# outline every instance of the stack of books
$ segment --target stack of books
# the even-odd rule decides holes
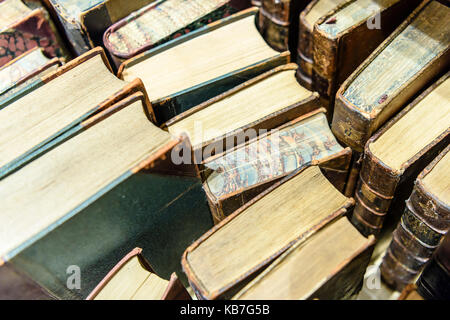
[[[450,162],[450,3],[446,0],[315,0],[311,1],[179,0],[135,1],[105,0],[5,0],[0,3],[0,226],[0,299],[66,299],[111,300],[233,299],[237,300],[395,298],[401,293],[400,300],[449,298]],[[366,278],[375,268],[386,294],[372,294]]]

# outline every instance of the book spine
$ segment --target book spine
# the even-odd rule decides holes
[[[306,9],[300,14],[299,19],[299,36],[298,41],[296,61],[299,66],[299,68],[296,73],[297,79],[301,85],[311,91],[315,90],[314,89],[313,82],[313,42],[312,27],[308,25],[305,18],[306,14],[312,6],[316,4],[317,0],[310,3]]]

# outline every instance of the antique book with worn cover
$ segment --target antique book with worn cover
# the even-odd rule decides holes
[[[190,139],[196,154],[198,163],[217,153],[221,153],[258,135],[321,107],[317,94],[307,90],[300,86],[294,77],[298,65],[292,64],[286,64],[275,68],[254,78],[179,115],[166,122],[165,125],[170,133],[177,134],[186,133]]]
[[[450,23],[450,7],[448,1],[437,1],[425,0],[392,35],[372,53],[370,57],[346,80],[337,92],[333,118],[332,129],[338,139],[357,152],[362,152],[367,141],[381,126],[433,80],[447,71],[450,64]]]
[[[41,47],[48,57],[67,57],[67,52],[60,38],[56,29],[44,7],[34,1],[26,1],[27,5],[20,0],[5,0],[0,2],[0,67],[28,51],[36,47]]]
[[[145,52],[123,63],[120,68],[118,76],[126,80],[140,78],[148,89],[149,97],[155,112],[158,124],[162,124],[177,115],[246,81],[275,67],[290,62],[290,52],[280,53],[270,48],[258,32],[255,22],[256,8],[250,8],[184,35],[172,41]]]
[[[420,0],[352,0],[340,5],[320,18],[314,26],[313,37],[313,88],[317,90],[331,109],[334,105],[334,98],[339,87],[366,58],[394,31],[414,9],[420,2]],[[391,70],[387,73],[396,73]]]
[[[403,287],[412,282],[421,270],[423,266],[427,263],[445,235],[450,229],[450,146],[448,146],[435,160],[423,170],[416,180],[413,191],[406,203],[406,207],[399,224],[394,232],[392,241],[386,253],[380,269],[382,277],[386,283],[400,291]]]
[[[323,16],[348,0],[312,0],[309,4],[300,14],[299,19],[299,38],[297,48],[297,55],[296,59],[299,68],[296,74],[297,78],[301,85],[310,90],[314,90],[313,83],[313,32],[315,23]]]
[[[333,220],[337,219],[347,212],[354,204],[353,199],[344,197],[322,174],[318,166],[313,166],[299,171],[277,183],[228,217],[209,231],[187,248],[182,258],[183,269],[187,276],[191,286],[199,298],[206,299],[223,299],[232,297],[256,275],[287,250],[296,242],[304,242]]]
[[[417,282],[417,292],[427,300],[443,300],[447,301],[450,300],[450,233],[448,233],[437,250],[435,254],[422,273]]]
[[[57,68],[63,64],[63,60],[56,57],[51,59],[46,56],[45,55],[42,48],[36,47],[10,61],[0,68],[0,111],[6,103],[12,99],[16,99],[20,92],[40,78],[57,70]]]
[[[393,212],[402,212],[406,198],[410,195],[413,188],[415,177],[450,143],[450,73],[447,73],[381,129],[366,143],[364,158],[355,195],[356,203],[352,218],[353,222],[363,234],[378,234],[382,227],[384,219],[390,208],[396,208]]]
[[[59,20],[63,28],[73,50],[76,55],[80,55],[93,48],[102,44],[102,38],[105,31],[109,26],[133,12],[150,3],[156,0],[60,0],[44,0],[52,11],[53,15]]]
[[[111,71],[103,50],[98,47],[61,67],[57,71],[46,76],[26,88],[27,93],[9,103],[0,110],[0,126],[2,134],[0,138],[0,179],[31,160],[48,147],[50,147],[49,143],[62,137],[68,132],[77,128],[83,121],[133,93],[138,91],[146,93],[142,83],[138,78],[130,82],[118,79]],[[149,104],[149,117],[154,118]]]
[[[370,259],[375,243],[375,236],[365,238],[353,227],[346,217],[342,217],[323,228],[304,242],[298,242],[277,259],[264,271],[232,298],[238,300],[307,300],[315,299],[326,300],[349,299],[356,295],[360,290],[363,283],[363,277]]]
[[[351,151],[349,147],[345,149],[339,145],[329,128],[323,108],[300,117],[242,145],[206,160],[201,166],[201,171],[204,182],[204,186],[214,221],[220,221],[280,180],[296,170],[314,164],[319,165],[325,175],[339,191],[343,192],[351,159]]]
[[[106,30],[103,39],[103,43],[108,50],[117,66],[125,60],[131,58],[137,54],[157,46],[208,24],[237,12],[243,6],[235,0],[158,0],[140,9],[114,24]]]
[[[19,170],[0,181],[0,225],[0,299],[11,298],[39,298],[84,299],[123,256],[137,246],[143,249],[143,254],[152,264],[152,268],[159,276],[168,279],[173,272],[181,273],[180,258],[186,247],[210,228],[212,223],[198,171],[195,166],[186,164],[175,165],[178,159],[174,158],[182,150],[192,151],[187,137],[175,137],[155,126],[148,117],[149,111],[147,102],[142,93],[136,92],[82,123],[53,148]],[[77,276],[82,282],[77,284]]]
[[[271,47],[279,51],[291,50],[297,48],[298,32],[298,18],[299,14],[305,7],[308,4],[309,0],[262,0],[258,20],[258,26],[261,33]]]
[[[172,273],[170,280],[166,280],[158,276],[153,270],[150,264],[142,254],[142,248],[135,248],[129,253],[116,265],[111,270],[89,295],[86,300],[191,300],[190,295],[177,277],[175,273]]]

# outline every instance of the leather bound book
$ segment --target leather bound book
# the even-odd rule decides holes
[[[144,6],[155,0],[59,0],[43,0],[52,11],[51,13],[59,20],[61,26],[64,30],[72,49],[76,55],[80,55],[97,46],[102,45],[102,38],[105,31],[109,26]]]
[[[118,79],[112,72],[103,50],[103,48],[94,49],[62,66],[58,70],[39,79],[26,88],[16,99],[12,100],[0,110],[0,126],[2,133],[0,140],[0,179],[22,166],[55,143],[66,134],[94,115],[136,92],[141,92],[145,94],[145,90],[139,78],[129,82]],[[154,119],[153,111],[147,99],[146,107],[150,118]]]
[[[388,284],[400,290],[406,285],[411,283],[431,257],[443,238],[450,228],[450,173],[448,169],[450,165],[450,146],[448,146],[438,157],[425,168],[416,180],[413,191],[406,203],[405,211],[402,216],[400,224],[395,231],[389,250],[381,266],[381,275]],[[395,265],[395,270],[389,267]]]
[[[447,234],[431,260],[425,268],[417,282],[417,292],[427,300],[450,300],[450,234]]]
[[[264,38],[271,47],[279,51],[293,50],[297,47],[298,33],[298,18],[299,14],[305,7],[308,4],[309,0],[262,0],[259,13],[258,24],[259,29]]]
[[[118,73],[119,77],[126,80],[140,78],[148,89],[149,97],[154,109],[159,125],[186,111],[275,67],[290,62],[290,52],[279,53],[268,46],[257,30],[255,22],[255,17],[258,11],[256,8],[250,8],[196,30],[167,43],[140,54],[124,62],[120,67]]]
[[[51,59],[46,56],[41,48],[36,47],[32,49],[12,60],[0,68],[0,109],[9,101],[13,99],[25,88],[40,78],[57,70],[57,68],[64,63],[62,59],[56,57]]]
[[[320,18],[340,5],[349,0],[312,0],[309,4],[300,14],[299,19],[299,37],[297,49],[297,55],[296,59],[299,68],[296,74],[298,80],[301,85],[310,90],[314,90],[313,79],[313,46],[314,48],[313,37],[314,25]]]
[[[170,280],[166,280],[158,276],[153,270],[150,264],[142,254],[142,248],[135,248],[129,253],[116,265],[111,270],[89,295],[86,300],[191,300],[191,297],[175,273],[172,273]]]
[[[163,125],[172,133],[177,134],[186,133],[190,139],[196,154],[196,163],[200,163],[213,155],[224,152],[257,136],[321,107],[317,94],[307,90],[300,86],[295,78],[296,64],[287,64],[275,68],[239,85],[234,88],[207,101],[171,119]]]
[[[435,79],[447,71],[450,64],[450,26],[447,22],[450,18],[450,9],[448,1],[423,1],[422,3],[392,35],[377,48],[344,83],[337,92],[332,125],[332,129],[338,139],[357,152],[362,152],[367,141],[382,125],[400,110],[424,88]],[[333,64],[327,64],[323,67]]]
[[[355,70],[404,20],[420,2],[420,0],[383,0],[379,1],[367,0],[355,0],[346,2],[320,18],[314,26],[313,37],[313,82],[315,90],[323,97],[326,104],[333,108],[335,95],[340,86]]]
[[[372,254],[375,242],[374,236],[364,237],[353,227],[346,217],[342,217],[326,226],[304,242],[298,242],[277,259],[263,272],[232,298],[238,300],[310,300],[314,299],[325,300],[350,299],[356,295],[362,287],[364,274]]]
[[[213,226],[198,171],[194,165],[182,164],[176,165],[173,156],[179,154],[181,150],[192,152],[187,137],[175,137],[155,126],[148,117],[146,110],[146,98],[138,91],[92,118],[85,121],[50,150],[20,169],[0,181],[0,222],[2,226],[0,234],[0,299],[15,298],[30,298],[29,291],[18,291],[19,287],[30,288],[36,292],[35,299],[43,296],[65,299],[85,299],[117,262],[127,253],[137,246],[143,249],[143,254],[148,261],[152,261],[152,268],[160,277],[168,279],[173,272],[181,273],[180,257],[187,246]]]
[[[353,205],[353,199],[344,197],[322,174],[317,165],[301,170],[277,183],[235,212],[217,225],[188,247],[182,257],[182,265],[190,284],[197,296],[201,299],[224,299],[232,297],[259,273],[294,244],[298,242],[305,242],[329,223],[344,215]]]
[[[64,45],[59,36],[54,25],[50,19],[48,13],[45,8],[33,1],[26,1],[26,4],[20,0],[5,0],[0,3],[0,67],[30,50],[40,46],[48,57],[67,57],[68,55]]]
[[[429,88],[413,102],[389,122],[370,139],[366,145],[363,163],[355,195],[356,203],[352,218],[353,222],[363,234],[378,234],[383,225],[384,218],[391,207],[397,212],[402,212],[406,198],[410,195],[413,188],[415,177],[450,143],[450,81],[448,73]]]
[[[182,35],[237,12],[234,2],[229,0],[158,0],[136,11],[109,27],[105,32],[103,38],[103,42],[118,67],[124,60],[129,59],[142,52],[174,39]]]
[[[324,109],[318,109],[285,124],[266,134],[224,153],[206,160],[201,166],[201,170],[204,182],[204,186],[214,221],[220,221],[245,204],[274,184],[298,169],[313,164],[319,165],[324,174],[338,190],[342,192],[346,181],[351,158],[351,150],[340,146],[329,129]]]

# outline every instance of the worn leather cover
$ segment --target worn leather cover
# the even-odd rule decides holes
[[[309,0],[262,0],[261,3],[258,21],[258,26],[261,33],[269,45],[276,50],[281,51],[291,50],[296,48],[298,39],[298,17],[302,9],[308,4]]]
[[[99,283],[86,299],[87,300],[94,300],[104,287],[128,261],[137,256],[142,267],[151,273],[154,273],[154,271],[150,264],[142,254],[142,248],[135,248],[118,262]],[[177,277],[175,273],[172,273],[167,287],[161,299],[162,300],[192,300],[189,294],[180,281]]]
[[[206,160],[201,166],[203,184],[215,223],[219,222],[273,185],[300,168],[309,166],[313,164],[319,165],[323,173],[339,191],[343,192],[348,173],[352,153],[350,148],[342,148],[333,137],[326,123],[325,110],[321,108],[310,112],[276,128],[280,134],[280,153],[272,153],[272,143],[277,144],[277,139],[269,137],[265,143],[267,134],[259,137],[243,145],[237,146],[231,150]],[[222,178],[223,186],[220,193],[214,192],[209,184],[208,179],[215,170]],[[310,120],[322,114],[323,120],[320,124],[322,128],[306,122]],[[284,128],[294,126],[304,121],[303,131],[299,132],[292,129],[285,132]],[[253,152],[259,152],[262,156],[260,160]],[[245,156],[237,156],[237,152],[245,153]],[[225,168],[233,168],[222,175]],[[293,166],[292,170],[285,169],[288,165]],[[264,156],[265,152],[269,153],[269,159]],[[236,154],[236,160],[232,156]],[[281,171],[279,165],[283,166]]]
[[[381,28],[369,29],[367,22],[372,16],[365,20],[361,21],[342,32],[334,36],[320,28],[321,25],[333,26],[331,22],[335,14],[358,0],[346,2],[335,9],[318,20],[314,27],[313,36],[313,67],[312,80],[314,89],[320,93],[331,109],[334,105],[334,98],[339,87],[372,52],[381,43],[395,30],[414,9],[419,4],[420,0],[401,0],[393,5],[379,12],[381,21]]]
[[[401,222],[394,232],[394,236],[389,248],[398,265],[399,263],[417,274],[429,260],[443,238],[450,228],[450,204],[444,203],[427,189],[422,181],[442,159],[450,150],[450,145],[441,154],[422,171],[416,180],[413,191],[406,203],[405,211],[401,219]],[[399,277],[388,269],[388,264],[383,262],[381,266],[381,273],[385,282],[400,291],[406,285],[412,282],[415,278]]]
[[[22,276],[24,285],[33,280],[33,288],[41,287],[48,295],[62,299],[84,299],[124,255],[137,246],[143,248],[145,258],[152,262],[152,268],[160,277],[168,279],[174,271],[181,275],[180,257],[187,246],[213,226],[197,167],[189,164],[175,165],[170,158],[172,153],[193,152],[187,137],[181,136],[170,141],[147,159],[126,171],[112,183],[89,198],[37,235],[30,238],[27,242],[0,258],[0,275],[12,279],[5,268],[14,268],[14,273]],[[145,96],[141,93],[136,93],[84,122],[78,130],[65,138],[65,140],[94,125],[106,117],[138,100],[145,103]],[[66,272],[67,268],[74,265],[79,266],[81,273],[81,286],[80,290],[67,288],[66,282],[69,276]],[[0,299],[21,296],[28,294],[1,286]]]
[[[276,56],[242,68],[192,87],[151,102],[157,121],[158,125],[162,125],[171,119],[180,114],[245,82],[276,67],[290,62],[290,53],[285,51]],[[124,69],[137,64],[158,54],[163,51],[168,50],[178,45],[228,24],[247,17],[251,15],[256,16],[258,10],[255,8],[251,8],[220,20],[189,33],[179,37],[174,40],[142,53],[122,63],[118,71],[118,77],[122,79]]]
[[[447,79],[450,74],[449,73],[430,87],[401,112],[378,131],[366,144],[364,158],[355,195],[356,203],[352,217],[352,221],[357,228],[365,235],[372,234],[378,234],[382,227],[386,215],[391,207],[395,204],[399,204],[398,210],[403,210],[404,205],[400,205],[411,193],[415,179],[420,172],[450,143],[450,127],[437,138],[406,162],[398,172],[387,166],[370,151],[370,144],[374,142],[406,114],[411,110],[438,86]]]
[[[338,139],[349,147],[358,152],[362,152],[366,143],[372,135],[375,132],[391,117],[396,113],[418,93],[434,79],[446,72],[450,63],[450,52],[449,47],[440,54],[435,57],[410,79],[406,82],[401,84],[400,88],[388,97],[381,97],[376,110],[369,114],[362,111],[361,106],[354,105],[347,100],[343,95],[349,86],[367,66],[371,64],[378,55],[390,45],[392,41],[402,33],[415,18],[419,16],[424,9],[433,1],[425,0],[405,21],[405,22],[394,31],[356,70],[343,84],[339,89],[336,95],[332,125],[332,129]],[[317,51],[316,56],[325,59],[327,55],[322,55]],[[440,2],[446,5],[450,5],[448,1],[441,0]],[[326,66],[333,66],[336,64],[326,62]],[[330,70],[318,72],[324,75]]]

